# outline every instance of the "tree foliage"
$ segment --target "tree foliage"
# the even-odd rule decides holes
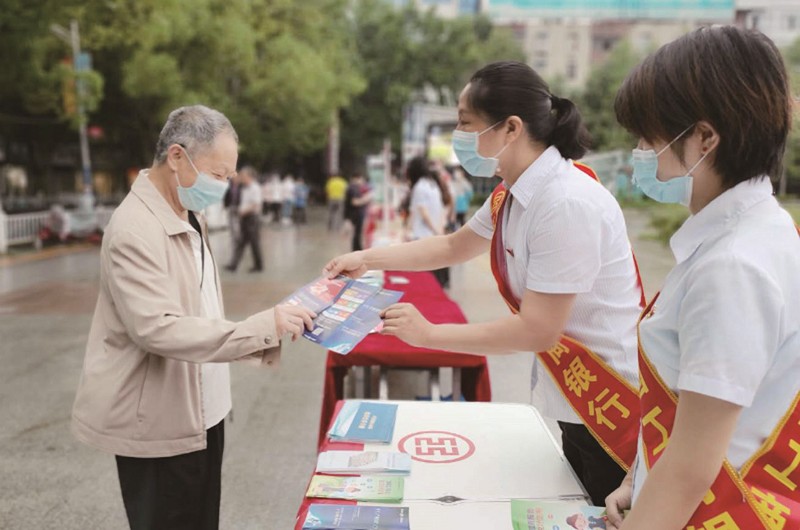
[[[633,50],[628,41],[621,41],[615,47],[609,56],[607,61],[593,70],[582,93],[577,98],[579,107],[586,121],[587,128],[591,132],[593,139],[593,151],[605,151],[621,148],[629,150],[636,141],[617,123],[614,111],[614,101],[616,93],[629,72],[641,59]]]
[[[524,60],[524,54],[510,35],[492,26],[489,20],[483,17],[463,17],[448,20],[437,17],[432,11],[422,12],[412,7],[394,9],[383,0],[358,0],[353,7],[353,26],[358,64],[367,81],[366,89],[341,114],[344,157],[357,166],[365,154],[378,151],[384,138],[390,138],[396,149],[400,146],[403,106],[420,98],[422,90],[435,97],[427,103],[454,104],[458,94],[474,70],[490,61],[504,59]]]

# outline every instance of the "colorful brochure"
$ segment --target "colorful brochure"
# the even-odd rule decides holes
[[[355,401],[350,400],[345,402],[328,434],[333,441],[388,443],[392,440],[397,411],[397,405],[377,402]]]
[[[307,497],[342,499],[369,502],[384,502],[391,503],[401,502],[403,495],[404,477],[365,476],[353,477],[345,477],[314,475],[306,493]]]
[[[379,474],[406,475],[410,473],[411,467],[411,458],[409,454],[395,452],[361,451],[326,451],[319,454],[316,469],[317,473],[336,474]]]
[[[410,530],[409,523],[409,507],[367,506],[328,504],[311,504],[301,530]]]
[[[382,289],[378,284],[339,276],[333,280],[321,277],[306,285],[285,299],[283,303],[303,306],[317,313],[312,330],[304,332],[303,336],[307,339],[340,354],[347,354],[368,334],[382,323],[380,312],[401,299],[402,292]]]
[[[603,507],[588,506],[583,500],[565,501],[545,501],[521,500],[513,499],[511,503],[513,526],[514,530],[569,530],[573,529],[588,530],[607,530],[607,518]]]

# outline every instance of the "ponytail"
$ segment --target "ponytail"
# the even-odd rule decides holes
[[[553,118],[553,127],[548,139],[548,143],[556,147],[563,158],[577,160],[583,157],[588,149],[591,139],[585,126],[581,115],[575,104],[571,100],[551,95],[550,98],[555,114]]]

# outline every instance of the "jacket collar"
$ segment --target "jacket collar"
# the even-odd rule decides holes
[[[162,225],[167,235],[171,236],[189,231],[179,216],[174,211],[149,178],[149,170],[145,169],[140,171],[132,186],[131,190],[145,205],[149,209]]]
[[[759,180],[752,179],[741,182],[734,187],[727,190],[714,199],[701,210],[694,215],[689,217],[670,239],[670,245],[677,263],[681,263],[691,257],[704,241],[720,233],[733,223],[739,220],[742,214],[757,204],[773,196],[773,189],[771,181],[766,177]]]

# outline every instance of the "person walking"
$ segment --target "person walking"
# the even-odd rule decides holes
[[[296,185],[293,175],[287,174],[281,183],[281,198],[282,202],[281,215],[281,224],[286,225],[290,225],[292,222],[293,209],[295,200],[295,191]]]
[[[241,181],[237,174],[233,176],[230,180],[228,189],[224,195],[223,204],[225,208],[228,219],[228,226],[232,244],[236,245],[240,236],[240,226],[239,207],[241,200]]]
[[[328,179],[325,186],[326,199],[328,204],[328,231],[338,232],[341,227],[344,211],[345,196],[348,186],[347,181],[339,175],[331,174]]]
[[[307,220],[307,216],[306,212],[310,190],[303,177],[299,177],[296,182],[295,189],[294,204],[293,215],[295,224],[306,224]]]
[[[197,104],[171,111],[159,136],[152,167],[140,172],[130,191],[111,217],[104,235],[100,256],[100,289],[86,348],[85,358],[72,413],[71,431],[78,440],[92,447],[115,455],[121,492],[131,530],[160,529],[215,530],[219,525],[222,459],[224,447],[224,420],[232,406],[228,362],[247,359],[257,365],[277,367],[283,337],[296,338],[312,326],[313,313],[299,306],[279,305],[236,323],[225,319],[215,260],[208,244],[205,222],[199,211],[223,199],[229,177],[235,172],[239,140],[229,120],[219,112]]]
[[[236,243],[230,263],[224,268],[231,272],[235,272],[246,248],[250,246],[253,257],[253,266],[248,272],[263,272],[263,263],[260,238],[260,225],[261,189],[258,183],[256,170],[250,166],[245,166],[240,170],[239,175],[242,187],[240,203],[238,209],[238,214],[240,225],[240,236]]]
[[[729,25],[699,28],[658,49],[630,72],[615,97],[616,119],[640,141],[633,151],[633,179],[647,196],[659,202],[684,204],[691,214],[669,241],[676,263],[639,323],[642,396],[637,462],[618,489],[606,500],[610,528],[622,530],[703,528],[755,530],[800,528],[800,492],[797,469],[800,462],[800,284],[800,237],[792,219],[776,200],[770,179],[778,179],[795,106],[783,60],[773,41],[761,33]]]
[[[555,95],[537,73],[523,62],[505,61],[487,65],[474,74],[458,98],[458,125],[453,134],[453,148],[463,168],[476,178],[499,176],[504,180],[464,227],[452,234],[432,236],[399,245],[356,252],[334,258],[324,267],[324,273],[357,276],[369,269],[432,270],[461,263],[488,252],[498,289],[513,314],[482,323],[432,325],[410,304],[397,304],[384,311],[384,332],[417,347],[484,355],[531,351],[535,359],[531,382],[533,404],[547,417],[559,421],[565,455],[595,503],[601,505],[625,475],[636,453],[638,389],[636,322],[644,300],[621,209],[611,194],[582,166],[572,161],[585,155],[589,139],[577,107],[570,101]]]
[[[351,222],[353,229],[351,248],[354,251],[363,249],[363,241],[364,223],[366,218],[368,206],[372,200],[372,191],[362,173],[355,173],[351,178],[348,188],[345,195],[345,209],[344,214],[346,219]]]

